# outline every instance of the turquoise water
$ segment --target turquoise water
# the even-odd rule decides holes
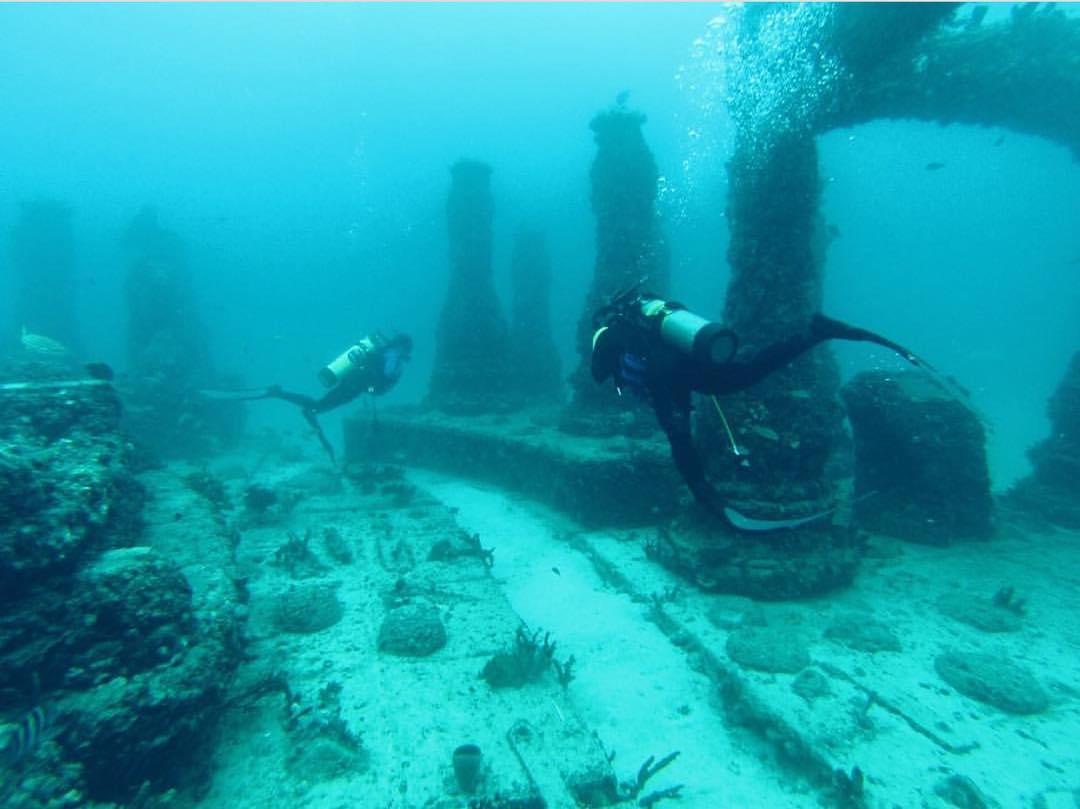
[[[8,437],[68,401],[67,381],[27,386],[0,384],[0,552],[19,547],[20,519],[45,548],[62,547],[88,523],[103,530],[77,567],[79,582],[135,569],[163,593],[165,633],[122,632],[139,654],[111,653],[116,672],[34,646],[53,615],[0,593],[0,671],[23,679],[0,683],[0,803],[17,794],[20,808],[82,805],[63,785],[84,783],[65,764],[88,754],[72,740],[110,738],[108,694],[146,705],[140,674],[167,677],[191,662],[230,620],[236,646],[214,659],[228,681],[196,735],[207,771],[178,777],[176,805],[465,808],[448,757],[458,742],[480,742],[489,760],[487,795],[523,787],[519,769],[560,758],[533,738],[505,744],[511,717],[523,716],[598,761],[616,744],[618,775],[632,779],[641,761],[682,747],[682,757],[654,786],[687,782],[684,807],[977,806],[965,778],[1012,807],[1080,806],[1075,706],[1080,684],[1075,535],[999,508],[993,541],[931,547],[875,535],[859,550],[859,574],[826,595],[764,603],[687,581],[655,563],[648,544],[670,528],[662,513],[676,477],[655,484],[657,524],[584,529],[527,486],[515,490],[459,477],[442,462],[430,470],[330,465],[291,406],[251,404],[245,444],[190,460],[200,428],[181,407],[167,413],[178,460],[140,466],[147,526],[112,525],[97,499],[50,511],[55,492],[143,502],[109,477],[127,454],[116,434],[83,436],[97,460],[85,462],[51,437],[27,453]],[[377,329],[411,333],[416,350],[402,380],[377,407],[418,404],[426,394],[449,273],[446,213],[451,164],[468,157],[492,166],[494,287],[508,309],[512,240],[523,228],[543,231],[552,262],[552,335],[566,375],[577,363],[574,337],[597,256],[589,174],[597,149],[588,122],[619,100],[648,116],[642,132],[659,169],[657,208],[671,253],[671,295],[708,318],[721,318],[729,279],[728,166],[737,145],[730,100],[752,98],[752,123],[772,130],[845,80],[828,58],[803,87],[798,66],[816,48],[834,9],[822,4],[784,6],[760,32],[752,59],[742,25],[755,8],[709,3],[124,4],[0,5],[0,359],[50,356],[23,342],[19,312],[21,202],[53,199],[70,210],[71,279],[45,290],[59,312],[70,306],[77,361],[108,363],[122,397],[143,382],[128,356],[126,230],[146,204],[185,249],[194,305],[172,317],[205,321],[209,360],[222,383],[318,392],[316,373],[361,335]],[[1065,141],[999,127],[882,119],[817,135],[823,221],[831,235],[824,261],[824,311],[902,342],[966,389],[985,426],[992,487],[1000,494],[1031,471],[1026,451],[1048,435],[1047,402],[1080,345],[1080,163]],[[538,480],[603,459],[600,484],[581,473],[569,483],[579,509],[593,486],[619,489],[631,462],[667,464],[666,445],[590,444],[527,410],[432,436],[427,443],[464,463],[495,438],[549,443],[523,466]],[[519,620],[553,631],[561,655],[576,656],[578,680],[494,696],[475,680],[481,662],[504,648]],[[381,616],[418,594],[436,605],[450,640],[426,661],[392,658],[382,651]],[[959,648],[1007,679],[1033,672],[1036,708],[1009,712],[937,675]],[[60,554],[0,557],[0,586],[15,588],[26,556],[41,562],[43,589],[64,604],[71,571]],[[842,374],[904,368],[893,354],[864,343],[834,345]],[[61,702],[55,727],[11,747],[16,722],[45,722],[40,691]],[[866,769],[870,799],[848,799],[830,779],[834,766]],[[964,3],[954,31],[1009,23],[1021,7],[996,3],[977,24]],[[773,630],[765,667],[737,659],[731,638],[767,636]],[[369,399],[321,419],[341,459],[344,417],[372,411]],[[75,622],[98,651],[113,642],[96,612]],[[90,786],[105,807],[132,800],[134,787]],[[813,665],[827,690],[806,694],[792,683]],[[322,606],[320,629],[293,629],[307,613],[305,597]],[[170,738],[151,723],[111,741]],[[113,396],[112,387],[85,379],[73,396]],[[171,758],[144,768],[172,787]],[[439,539],[456,541],[450,561],[431,555]],[[402,422],[403,446],[431,425]],[[115,401],[89,408],[100,430]],[[159,415],[123,401],[144,427]],[[782,542],[746,578],[786,555]],[[787,425],[766,425],[757,434],[775,442]],[[31,764],[50,776],[36,797]],[[492,800],[480,809],[521,809]]]
[[[451,162],[464,155],[494,166],[496,278],[504,289],[512,234],[526,224],[545,230],[553,260],[555,323],[575,321],[593,258],[587,175],[593,149],[587,120],[624,90],[649,119],[644,132],[665,180],[660,202],[673,248],[673,290],[707,314],[720,313],[725,282],[724,164],[732,133],[723,111],[724,78],[711,44],[732,7],[714,4],[403,4],[300,6],[104,5],[77,7],[11,5],[0,9],[5,39],[0,85],[6,123],[0,130],[0,233],[10,229],[22,198],[53,197],[71,205],[77,249],[76,301],[87,353],[122,367],[124,337],[112,327],[120,302],[123,269],[115,241],[141,205],[151,203],[188,244],[218,363],[258,385],[270,379],[305,387],[346,335],[376,324],[417,334],[417,361],[394,398],[404,401],[421,397],[446,270],[442,207]],[[1042,139],[973,127],[881,122],[821,138],[826,217],[843,233],[828,253],[827,309],[914,345],[971,389],[995,431],[991,446],[995,483],[1001,489],[1027,468],[1023,452],[1048,427],[1041,408],[1080,338],[1076,309],[1080,174],[1066,149]],[[562,327],[554,336],[569,360],[573,330]],[[866,358],[844,347],[840,355],[855,367]]]

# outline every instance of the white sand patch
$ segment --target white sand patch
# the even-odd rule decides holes
[[[685,782],[681,807],[801,807],[815,804],[814,796],[795,792],[801,787],[784,781],[773,767],[762,760],[757,745],[728,730],[712,702],[717,698],[712,681],[689,668],[684,654],[645,616],[649,605],[636,602],[602,582],[587,558],[559,539],[566,521],[546,509],[493,488],[415,470],[410,479],[455,510],[463,529],[480,534],[482,545],[495,548],[494,574],[516,612],[533,628],[548,630],[557,644],[556,658],[575,657],[577,677],[569,686],[568,695],[582,719],[596,730],[606,749],[616,752],[615,767],[622,779],[632,779],[645,758],[680,750],[682,755],[648,785],[647,790]],[[677,582],[657,569],[657,591]]]
[[[624,781],[633,778],[644,759],[680,750],[680,757],[650,782],[646,791],[685,782],[684,798],[670,807],[816,807],[824,797],[776,758],[769,725],[727,727],[711,661],[743,686],[746,701],[791,729],[827,767],[860,767],[867,779],[867,807],[948,807],[935,790],[951,775],[967,777],[1001,806],[1063,805],[1080,785],[1075,739],[1080,721],[1080,640],[1076,534],[1034,535],[1007,528],[996,541],[935,548],[875,539],[853,584],[822,598],[773,604],[702,592],[688,585],[664,604],[660,627],[650,598],[681,583],[644,554],[640,531],[585,532],[556,512],[500,489],[415,470],[409,477],[424,494],[405,508],[380,495],[364,496],[352,489],[306,498],[285,523],[247,528],[239,549],[240,567],[251,575],[254,669],[279,666],[308,704],[328,681],[342,683],[342,717],[362,738],[372,766],[334,779],[310,782],[282,765],[297,745],[283,727],[281,697],[275,694],[228,716],[207,806],[301,805],[324,809],[355,805],[416,809],[426,805],[462,809],[467,800],[455,792],[448,753],[465,740],[479,744],[490,767],[486,795],[520,793],[528,770],[554,809],[570,808],[559,770],[597,735]],[[315,635],[278,635],[264,620],[276,593],[295,584],[270,561],[290,529],[299,535],[312,527],[316,552],[325,525],[336,526],[357,552],[354,564],[331,568],[320,578],[340,580],[338,594],[347,609],[342,622]],[[1028,668],[1052,698],[1049,710],[1032,716],[1012,716],[957,693],[935,671],[934,659],[949,648],[1002,655]],[[805,639],[814,667],[828,676],[830,693],[809,702],[791,690],[795,675],[750,671],[729,662],[724,642],[749,615]],[[375,650],[384,597],[402,576],[437,605],[448,629],[449,644],[429,659],[393,659]],[[519,617],[557,642],[556,659],[576,658],[576,677],[563,694],[552,677],[526,688],[491,691],[476,677],[489,657],[509,643]],[[208,561],[189,552],[199,542],[223,542],[187,488],[175,486],[148,514],[178,554],[187,547],[190,571]],[[955,591],[985,603],[1006,584],[1029,601],[1018,632],[987,634],[942,613],[938,599]],[[825,635],[837,617],[854,614],[882,621],[902,639],[903,652],[855,652]],[[483,547],[494,548],[494,570],[477,561],[425,562],[431,543],[461,530],[478,534]],[[546,742],[517,759],[507,731],[522,719],[539,729]]]

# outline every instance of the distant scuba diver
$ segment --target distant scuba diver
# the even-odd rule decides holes
[[[317,416],[348,403],[365,393],[377,396],[384,394],[396,385],[412,352],[412,339],[406,334],[400,334],[388,339],[376,332],[359,340],[318,372],[318,378],[329,390],[319,399],[287,391],[276,385],[267,388],[260,393],[231,397],[239,400],[280,399],[299,405],[305,418],[312,427],[331,460],[336,460],[333,448],[319,425]]]
[[[619,394],[626,387],[648,401],[667,437],[676,468],[698,502],[739,530],[763,531],[794,527],[825,515],[792,520],[760,520],[746,517],[724,503],[720,495],[706,479],[704,467],[693,445],[690,420],[692,391],[708,395],[728,394],[749,388],[822,342],[833,339],[872,342],[893,350],[912,365],[934,370],[908,349],[875,333],[815,313],[807,330],[765,347],[748,359],[735,359],[739,340],[734,332],[688,311],[685,307],[641,290],[641,282],[620,293],[593,314],[591,373],[598,385],[612,377]]]

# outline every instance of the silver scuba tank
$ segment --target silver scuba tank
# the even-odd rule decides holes
[[[680,305],[656,299],[647,299],[641,303],[641,313],[649,320],[657,319],[659,334],[664,342],[682,353],[706,363],[719,365],[729,362],[736,352],[738,343],[734,332],[687,310]]]
[[[317,375],[320,382],[327,388],[333,387],[354,370],[362,364],[365,351],[361,345],[352,345],[327,365],[318,371]]]

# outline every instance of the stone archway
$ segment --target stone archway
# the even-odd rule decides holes
[[[730,103],[737,130],[735,151],[729,164],[730,282],[725,317],[754,346],[800,327],[821,304],[824,251],[819,210],[821,190],[815,137],[826,132],[882,118],[910,118],[937,122],[993,125],[1042,136],[1066,146],[1080,159],[1080,20],[1050,8],[1019,7],[1006,21],[982,25],[978,17],[957,21],[955,4],[839,4],[829,7],[781,6],[748,8],[736,23],[737,47],[728,50]],[[769,490],[798,480],[807,496],[818,489],[830,449],[840,436],[836,366],[826,352],[817,353],[754,390],[754,403],[731,403],[760,461],[754,481],[757,499],[771,500]],[[725,459],[713,464],[715,474],[734,480],[733,465]],[[769,72],[765,82],[749,80],[761,70]],[[791,390],[803,392],[792,402]]]
[[[735,146],[729,165],[730,280],[724,316],[751,349],[804,326],[811,313],[821,307],[826,240],[820,211],[821,185],[816,138],[826,132],[888,117],[996,126],[1049,138],[1080,156],[1080,20],[1050,7],[1022,6],[1000,22],[985,23],[979,13],[959,20],[959,4],[859,4],[750,6],[733,16],[721,44],[728,101],[735,127]],[[730,498],[776,514],[794,502],[808,514],[825,507],[831,495],[825,467],[843,438],[837,366],[828,352],[818,351],[754,388],[753,395],[725,399],[728,421],[737,422],[754,462],[747,468],[727,450],[728,442],[710,408],[702,407],[698,434],[715,480]],[[787,544],[807,549],[823,565],[835,567],[838,559],[849,573],[850,542],[837,527],[820,523],[797,531]],[[721,569],[724,589],[739,588],[738,570],[754,557],[774,557],[777,551],[746,542],[735,555],[714,561],[701,551],[700,566]],[[681,565],[697,545],[700,528],[690,519],[675,531],[674,551]],[[848,573],[828,579],[834,585]]]

